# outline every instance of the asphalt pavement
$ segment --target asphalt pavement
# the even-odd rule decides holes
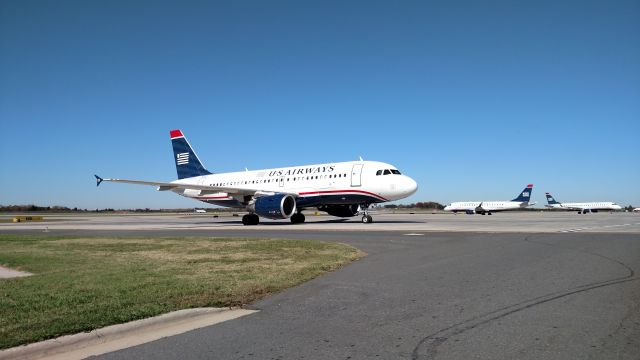
[[[362,234],[332,233],[333,240],[351,244],[367,252],[368,256],[344,268],[248,306],[261,311],[250,316],[104,355],[101,359],[370,359],[638,359],[640,352],[640,282],[635,270],[640,262],[640,237],[636,234],[592,234],[570,233],[546,234],[503,234],[435,233],[416,235],[388,233],[369,236]]]
[[[237,219],[179,215],[151,216],[64,217],[53,222],[35,224],[1,224],[0,233],[21,233],[63,235],[266,237],[325,240],[348,243],[366,252],[367,256],[338,270],[245,307],[261,311],[245,317],[103,355],[99,359],[492,359],[640,359],[640,232],[639,214],[502,213],[488,216],[404,214],[377,215],[374,225],[309,216],[307,224],[292,225],[281,222],[267,222],[255,227],[242,227]]]

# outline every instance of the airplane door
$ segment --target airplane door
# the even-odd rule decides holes
[[[279,179],[279,185],[280,187],[284,187],[284,181],[285,177],[283,176],[282,175]]]
[[[352,169],[351,180],[351,185],[352,187],[356,187],[361,186],[361,179],[362,169],[364,164],[354,164]]]

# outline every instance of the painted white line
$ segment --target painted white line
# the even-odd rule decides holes
[[[415,233],[406,233],[408,234],[404,234],[402,235],[409,236],[422,236],[425,234]]]

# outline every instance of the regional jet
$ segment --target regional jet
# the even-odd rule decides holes
[[[572,211],[576,211],[579,213],[585,214],[588,212],[596,212],[599,210],[620,210],[623,208],[621,206],[613,202],[595,202],[573,203],[563,203],[556,201],[552,195],[549,192],[545,193],[548,203],[546,207],[554,209],[563,209]]]
[[[244,209],[250,212],[242,217],[243,225],[258,225],[260,217],[272,219],[289,219],[293,223],[302,223],[306,220],[302,210],[310,208],[316,208],[333,216],[342,217],[352,217],[362,214],[361,222],[370,224],[373,220],[367,209],[372,204],[397,200],[408,197],[417,191],[417,182],[403,174],[394,166],[386,163],[374,161],[361,161],[340,162],[227,173],[212,173],[205,168],[181,130],[171,130],[170,134],[177,171],[178,180],[167,182],[116,179],[104,179],[95,174],[98,186],[104,181],[154,186],[160,191],[171,191],[185,197],[220,206]]]
[[[492,215],[492,212],[521,209],[534,204],[529,202],[534,184],[529,184],[517,197],[512,200],[498,201],[477,201],[455,202],[448,205],[443,209],[446,211],[452,211],[456,213],[459,211],[463,211],[468,214]]]

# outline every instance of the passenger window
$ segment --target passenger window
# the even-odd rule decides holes
[[[385,171],[384,169],[384,175],[388,175],[391,174],[390,170],[386,169]]]

